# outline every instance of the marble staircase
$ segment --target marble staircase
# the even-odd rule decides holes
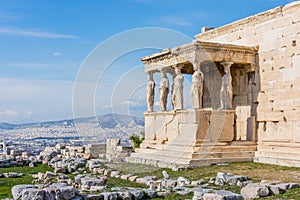
[[[195,146],[164,144],[166,145],[156,145],[155,148],[138,148],[135,153],[131,154],[131,156],[127,158],[128,162],[144,164],[148,164],[159,167],[171,168],[176,170],[177,169],[203,166],[215,164],[220,164],[232,162],[238,162],[253,161],[254,156],[257,146],[255,142],[249,141],[235,141],[233,142],[225,142],[211,143],[205,142],[201,144],[193,145]]]

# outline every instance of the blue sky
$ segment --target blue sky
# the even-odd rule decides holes
[[[115,34],[132,29],[147,27],[158,27],[171,29],[182,33],[192,38],[203,26],[218,27],[242,18],[291,2],[291,0],[253,0],[249,1],[233,0],[226,1],[218,0],[203,1],[181,0],[128,0],[104,1],[92,0],[86,1],[80,0],[76,1],[66,0],[18,0],[14,1],[8,0],[0,0],[0,94],[0,121],[12,123],[20,123],[72,118],[73,85],[81,65],[90,53],[97,45]],[[131,75],[135,74],[140,83],[146,83],[146,77],[143,73],[140,57],[159,50],[156,49],[135,51],[122,56],[114,62],[101,79],[95,93],[95,114],[103,114],[111,112],[129,112],[133,115],[141,116],[145,108],[145,102],[143,84],[135,90],[127,100],[113,104],[112,97],[118,99],[119,92],[112,94],[112,90],[117,91],[116,86],[119,82],[125,88],[131,84],[129,80],[136,79]],[[120,77],[125,74],[130,74],[131,79],[122,83]]]

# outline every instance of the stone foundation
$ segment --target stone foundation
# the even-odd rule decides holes
[[[145,141],[141,144],[141,148],[157,148],[154,146],[163,144],[170,145],[183,145],[183,144],[191,146],[202,143],[204,141],[212,141],[229,142],[233,140],[234,136],[234,111],[230,110],[195,109],[189,110],[182,110],[162,112],[149,112],[145,113]]]
[[[234,111],[230,110],[195,109],[191,110],[172,111],[157,113],[145,113],[145,141],[141,144],[141,148],[137,148],[135,153],[131,154],[127,161],[136,163],[149,164],[160,167],[179,168],[193,167],[214,164],[232,162],[252,161],[256,147],[256,143],[248,141],[240,142],[233,141],[234,137]]]

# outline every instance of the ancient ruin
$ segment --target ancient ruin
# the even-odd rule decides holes
[[[299,90],[300,80],[299,66],[300,60],[300,4],[298,1],[232,23],[219,28],[211,29],[202,28],[203,32],[195,36],[195,40],[188,44],[168,49],[142,58],[146,73],[150,77],[147,90],[148,110],[145,114],[145,140],[140,147],[127,161],[131,162],[151,164],[156,166],[172,168],[198,166],[228,162],[252,161],[291,166],[300,166],[300,133],[299,110],[300,94]],[[153,75],[161,74],[159,94],[155,94],[154,89],[158,83],[154,83]],[[182,74],[191,75],[191,88],[183,88],[184,79]],[[160,110],[153,110],[154,95],[160,95]],[[183,90],[189,90],[191,99],[183,99]],[[191,101],[192,107],[184,107],[184,101]],[[171,101],[172,109],[166,110],[167,101]]]

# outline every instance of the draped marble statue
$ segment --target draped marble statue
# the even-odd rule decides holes
[[[232,78],[230,72],[230,68],[232,64],[231,62],[224,62],[220,63],[224,66],[224,73],[225,73],[222,78],[222,84],[220,94],[220,103],[221,105],[219,109],[231,109],[232,107],[232,99],[233,95],[232,86]]]
[[[172,77],[172,81],[171,90],[171,96],[173,96],[174,88],[174,82],[176,75],[175,71],[174,73],[171,73]],[[174,105],[172,100],[171,101],[172,107],[174,110]]]
[[[153,75],[150,71],[150,73],[148,73],[148,82],[146,91],[147,101],[148,108],[148,112],[153,112],[154,110],[153,106],[154,104],[155,86],[155,82],[153,80]]]
[[[176,75],[174,81],[174,87],[172,95],[172,102],[174,106],[174,110],[179,110],[183,109],[183,83],[184,79],[179,68],[175,68],[175,71]]]
[[[197,109],[202,108],[202,104],[203,88],[203,76],[201,71],[200,70],[200,66],[198,66],[196,65],[194,69],[195,71],[192,76],[192,82],[190,95],[192,106],[192,108]]]
[[[166,111],[167,101],[167,99],[169,91],[169,81],[166,75],[166,72],[165,71],[161,71],[161,74],[162,78],[160,82],[160,86],[159,90],[160,94],[160,110],[162,111]]]

